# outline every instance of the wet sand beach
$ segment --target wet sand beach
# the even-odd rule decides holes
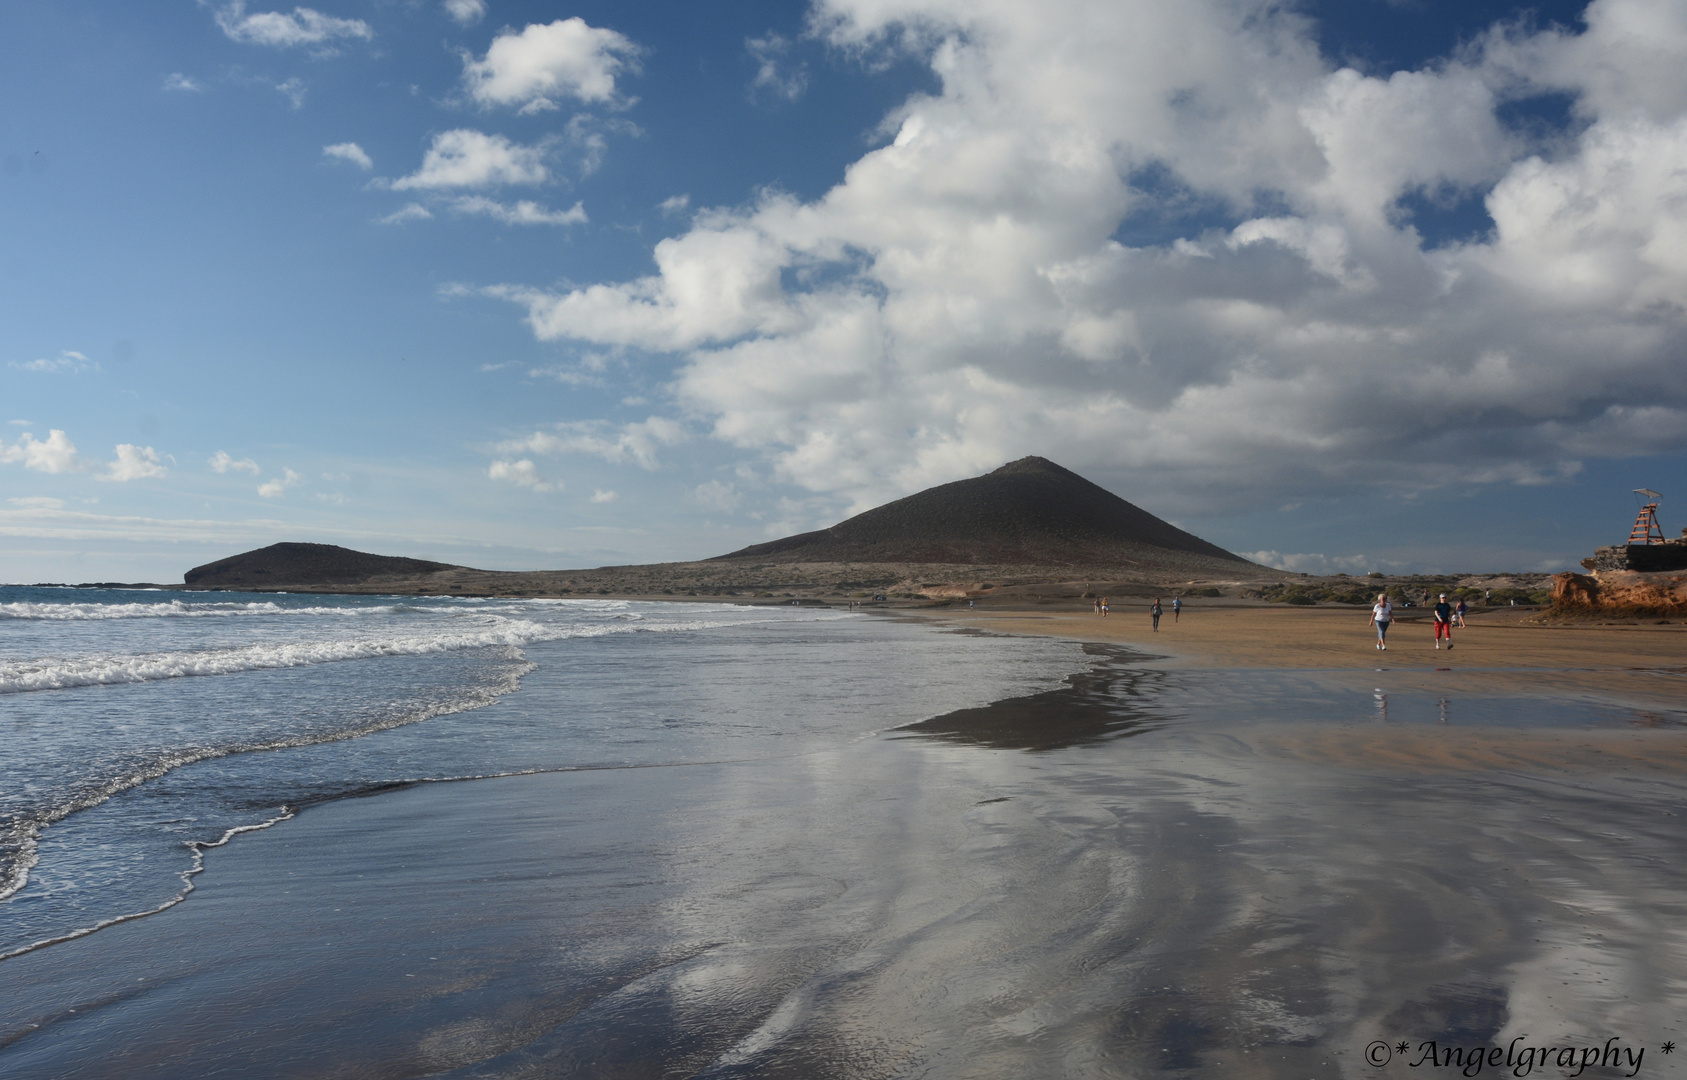
[[[1428,628],[1397,627],[1385,666],[1353,612],[1193,609],[1151,635],[1145,611],[1125,606],[1107,620],[1043,610],[938,613],[964,633],[1058,634],[1088,641],[1093,665],[1062,688],[950,712],[863,739],[755,760],[696,762],[432,784],[310,807],[289,822],[212,852],[192,900],[164,913],[0,963],[0,1075],[26,1077],[267,1076],[868,1077],[1333,1077],[1459,1074],[1421,1064],[1421,1047],[1617,1045],[1644,1054],[1638,1067],[1590,1067],[1582,1076],[1676,1076],[1687,993],[1687,718],[1677,686],[1686,636],[1677,629],[1471,627],[1450,655],[1429,649]]]

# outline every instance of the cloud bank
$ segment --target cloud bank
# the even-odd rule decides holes
[[[912,97],[886,119],[886,141],[852,163],[836,187],[812,202],[768,190],[749,206],[698,213],[687,232],[656,244],[651,276],[557,290],[505,285],[487,291],[523,305],[536,336],[671,355],[675,398],[718,439],[771,463],[775,476],[859,509],[1032,452],[1130,482],[1173,509],[1222,497],[1243,509],[1303,493],[1452,483],[1546,482],[1575,472],[1581,459],[1687,448],[1687,38],[1687,12],[1668,0],[1595,0],[1582,33],[1500,26],[1445,61],[1414,71],[1364,74],[1321,56],[1305,18],[1266,0],[823,0],[811,23],[830,44],[869,57],[910,50],[931,67],[941,91]],[[469,67],[477,101],[510,105],[614,93],[610,72],[566,77],[538,61],[533,26]],[[1572,96],[1572,126],[1544,134],[1507,121],[1509,107],[1551,94]],[[1439,236],[1432,209],[1483,206],[1492,226]],[[585,448],[598,434],[535,435],[531,453]]]

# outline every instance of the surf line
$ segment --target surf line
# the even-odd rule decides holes
[[[237,835],[266,829],[296,816],[296,811],[289,807],[283,806],[279,815],[259,823],[230,827],[217,841],[185,841],[186,846],[192,851],[192,864],[179,874],[183,887],[181,892],[153,909],[121,915],[57,936],[41,940],[0,954],[1,961],[57,944],[83,937],[110,926],[160,913],[182,903],[197,888],[191,879],[205,870],[205,851],[228,844]]]

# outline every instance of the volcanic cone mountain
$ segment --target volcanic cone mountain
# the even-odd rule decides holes
[[[333,545],[306,543],[278,543],[193,568],[184,574],[184,583],[192,587],[211,589],[275,589],[294,585],[315,586],[362,583],[379,578],[407,578],[455,568],[449,564],[410,558],[375,555]]]
[[[712,561],[749,559],[783,563],[837,562],[1213,568],[1237,571],[1253,567],[1246,560],[1170,524],[1049,460],[1033,456],[1014,461],[984,476],[938,486],[863,513],[825,529],[748,547]]]

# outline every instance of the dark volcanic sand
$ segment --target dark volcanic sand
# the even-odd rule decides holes
[[[1681,1039],[1687,939],[1686,781],[1678,767],[1654,765],[1647,739],[1680,739],[1679,718],[1544,699],[1368,695],[1290,673],[1154,671],[1119,657],[1070,689],[959,713],[835,749],[756,762],[576,772],[434,785],[312,807],[295,820],[212,853],[195,896],[171,911],[0,963],[0,1074],[10,1077],[756,1076],[761,1077],[1349,1076],[1456,1075],[1454,1070],[1373,1069],[1361,1056],[1372,1040],[1502,1045],[1516,1034],[1583,1045],[1613,1036],[1646,1049],[1642,1076],[1672,1076],[1679,1067],[1657,1047]],[[1533,755],[1474,766],[1461,749],[1499,742]]]

